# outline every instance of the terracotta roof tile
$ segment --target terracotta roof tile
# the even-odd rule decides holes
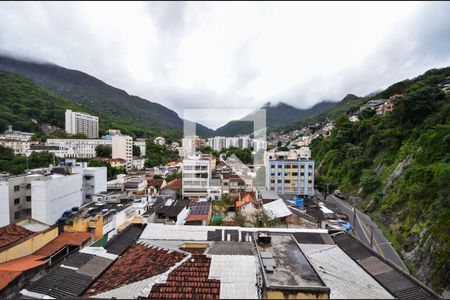
[[[175,179],[171,181],[166,185],[161,189],[181,189],[182,187],[182,179]]]
[[[0,271],[25,271],[45,264],[47,262],[44,260],[45,256],[31,254],[33,255],[29,255],[16,259],[6,262],[0,264]]]
[[[188,251],[192,253],[192,258],[170,273],[165,284],[155,284],[152,289],[148,297],[151,299],[219,299],[220,295],[220,281],[216,280],[208,279],[211,262],[211,258],[206,257],[204,254],[205,249],[197,248],[183,248],[183,250]]]
[[[21,239],[35,234],[35,233],[15,224],[11,224],[0,228],[0,248],[7,246]]]
[[[20,276],[22,272],[18,271],[8,271],[0,270],[0,291],[2,290],[6,287],[13,281],[18,277]]]
[[[139,244],[133,244],[122,256],[118,258],[106,272],[102,274],[90,288],[85,292],[84,296],[92,296],[101,293],[129,284],[164,273],[174,265],[185,257],[184,253],[174,251],[170,252],[164,249],[160,249],[153,247],[149,247]]]
[[[241,200],[236,202],[236,207],[240,207],[250,202],[254,203],[255,204],[260,204],[253,196],[252,194],[246,194]]]
[[[46,245],[35,252],[34,254],[43,256],[47,257],[52,255],[67,245],[81,246],[92,238],[92,234],[87,232],[63,232],[63,233]]]
[[[190,222],[191,221],[201,221],[206,220],[208,219],[208,215],[189,215],[186,219],[186,221]]]

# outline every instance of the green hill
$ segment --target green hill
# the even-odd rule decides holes
[[[441,292],[448,286],[450,270],[449,262],[450,250],[450,118],[450,97],[439,87],[439,83],[445,82],[450,74],[450,68],[431,70],[416,78],[400,82],[373,96],[362,99],[363,102],[373,99],[389,97],[394,94],[404,93],[394,105],[394,112],[381,116],[364,110],[359,122],[353,123],[348,121],[348,115],[340,115],[336,117],[336,125],[330,137],[316,139],[310,146],[316,162],[318,174],[317,183],[320,189],[327,182],[349,194],[360,197],[359,207],[367,212],[380,226],[400,253],[410,269],[417,276]]]
[[[181,137],[183,124],[183,120],[173,111],[157,103],[135,96],[129,95],[124,91],[111,86],[94,77],[82,72],[68,69],[52,64],[26,61],[0,55],[0,69],[29,79],[42,88],[61,96],[75,103],[88,108],[95,114],[121,121],[129,125],[122,129],[127,133],[137,136],[174,135]],[[214,131],[198,124],[197,129],[198,133],[205,136],[209,135]]]

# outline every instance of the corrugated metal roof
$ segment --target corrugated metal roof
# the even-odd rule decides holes
[[[104,247],[107,251],[109,253],[120,255],[128,249],[131,245],[135,243],[143,231],[146,225],[136,224],[131,224],[125,228],[122,232],[111,239]]]
[[[93,277],[97,277],[98,276],[110,266],[114,261],[110,259],[98,256],[96,256],[79,268],[78,271],[79,273]]]
[[[257,276],[259,265],[255,256],[251,255],[211,255],[211,263],[209,271],[209,278],[219,280],[220,282],[220,299],[254,299],[258,298],[256,282],[257,284]]]
[[[273,218],[282,218],[288,216],[292,214],[291,210],[289,209],[282,199],[279,199],[263,205],[263,209],[269,213]]]
[[[347,234],[340,234],[333,236],[334,241],[342,248],[344,252],[360,265],[364,270],[370,274],[387,290],[396,298],[401,299],[436,299],[440,297],[428,288],[422,285],[410,275],[400,271],[393,263],[389,263],[379,258],[375,252],[368,249],[353,237]]]
[[[298,243],[307,244],[334,244],[333,240],[328,234],[324,233],[309,233],[299,232],[297,233],[293,233],[294,238],[295,238]]]
[[[368,274],[355,262],[336,245],[312,244],[299,244],[309,261],[317,271],[324,282],[331,290],[330,298],[339,299],[393,299],[392,295],[388,292],[375,280]]]

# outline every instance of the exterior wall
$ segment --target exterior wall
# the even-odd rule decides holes
[[[126,166],[127,170],[131,169],[132,160],[133,158],[132,154],[132,150],[133,140],[131,136],[121,135],[113,135],[112,138],[112,159],[119,158],[126,160]]]
[[[33,196],[32,207],[32,217],[36,220],[50,225],[55,224],[65,210],[69,210],[75,206],[80,206],[82,202],[82,174],[80,173],[66,176],[58,175],[47,176],[32,182],[32,192]]]
[[[85,113],[78,112],[74,112],[70,110],[66,110],[65,115],[65,129],[67,133],[73,134],[82,133],[86,134],[90,138],[98,138],[99,134],[99,118]]]
[[[47,244],[58,236],[58,228],[56,227],[47,231],[40,233],[33,237],[26,240],[21,243],[14,246],[0,253],[0,263],[6,262],[15,259],[31,254],[38,250]]]
[[[311,293],[303,292],[298,292],[298,293],[286,291],[285,292],[279,291],[266,291],[266,298],[269,299],[329,299],[329,294],[324,292]]]
[[[269,160],[266,170],[267,177],[266,180],[266,185],[268,190],[272,190],[283,194],[314,195],[314,160]]]
[[[186,159],[183,162],[182,193],[183,197],[191,198],[195,199],[208,197],[208,191],[209,183],[211,176],[211,167],[209,159],[201,159],[199,157]]]
[[[101,238],[103,237],[103,225],[104,227],[103,220],[104,222],[103,216],[97,215],[99,216],[97,216],[93,218],[92,217],[86,218],[80,218],[73,220],[72,221],[71,225],[64,225],[64,231],[67,232],[89,232],[89,227],[94,227],[94,240],[96,241]]]
[[[15,155],[25,155],[30,147],[31,143],[30,141],[26,141],[7,139],[0,139],[0,145],[5,147],[13,149]]]
[[[134,146],[136,146],[140,148],[141,155],[139,156],[143,157],[146,156],[146,143],[145,139],[137,139],[137,140],[133,142]]]
[[[0,227],[21,221],[31,216],[31,198],[32,194],[31,185],[30,185],[32,181],[41,177],[40,175],[30,175],[28,176],[25,175],[21,176],[12,177],[4,181],[0,181]],[[19,203],[15,204],[15,199],[18,199]],[[16,192],[15,187],[19,189]]]
[[[83,170],[83,202],[85,203],[89,202],[93,200],[95,194],[102,192],[107,191],[107,167],[99,167],[97,168],[87,168]]]
[[[103,139],[47,139],[46,146],[57,146],[60,150],[55,151],[55,155],[62,157],[87,158],[91,158],[96,157],[96,152],[95,150],[98,145],[111,145],[111,141]]]

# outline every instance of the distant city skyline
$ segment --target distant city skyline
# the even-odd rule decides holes
[[[257,109],[269,101],[275,104],[280,101],[304,109],[324,100],[338,101],[348,93],[363,96],[401,80],[416,76],[431,68],[450,66],[450,3],[445,2],[321,3],[304,2],[300,3],[223,3],[163,2],[143,3],[59,3],[37,2],[18,3],[8,2],[0,4],[0,53],[55,63],[64,67],[83,71],[127,92],[164,105],[182,115],[183,109],[200,108],[222,108]],[[226,114],[220,124],[217,120],[201,122],[206,126],[217,128],[228,121],[245,116],[236,109],[236,114]]]

